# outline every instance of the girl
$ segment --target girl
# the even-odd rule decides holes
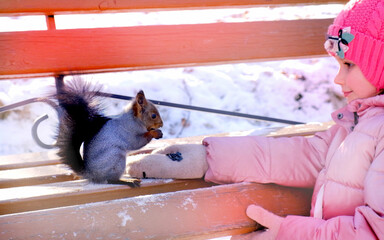
[[[332,114],[335,125],[325,132],[319,132],[312,137],[272,138],[256,136],[228,137],[212,137],[204,139],[203,145],[174,145],[131,161],[128,165],[128,173],[139,178],[144,171],[148,177],[201,177],[205,174],[205,180],[217,183],[251,182],[270,183],[298,187],[314,187],[310,217],[296,216],[279,217],[253,204],[247,208],[247,215],[269,229],[265,231],[256,231],[246,237],[252,239],[384,239],[384,95],[380,95],[384,87],[384,0],[353,0],[348,3],[329,28],[325,48],[341,65],[334,82],[340,86],[349,104]],[[182,152],[184,164],[173,164],[164,154],[178,152]],[[191,157],[190,151],[196,155]]]

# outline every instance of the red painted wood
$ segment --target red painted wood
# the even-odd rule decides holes
[[[9,75],[30,74],[45,75],[55,73],[91,72],[158,68],[174,66],[211,64],[300,57],[326,54],[323,48],[324,34],[332,19],[318,19],[316,20],[273,21],[265,22],[225,23],[186,25],[156,26],[148,26],[113,28],[39,31],[0,33],[0,79],[13,77]]]
[[[257,224],[245,215],[246,209],[250,204],[257,204],[279,215],[295,214],[308,215],[310,207],[311,190],[282,187],[275,185],[267,185],[252,183],[241,183],[212,187],[133,197],[110,201],[81,205],[77,205],[52,209],[0,216],[0,235],[4,239],[87,239],[207,239],[218,236],[237,234],[254,230]]]
[[[112,11],[133,10],[131,9],[142,10],[177,9],[200,8],[214,8],[251,6],[268,5],[315,4],[341,3],[343,4],[347,2],[346,0],[312,0],[308,1],[304,0],[239,0],[235,1],[231,0],[167,0],[163,1],[153,0],[117,0],[65,0],[67,1],[59,0],[0,0],[0,14],[22,14],[31,13],[54,14],[66,12],[91,12]]]

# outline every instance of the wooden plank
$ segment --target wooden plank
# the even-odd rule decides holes
[[[54,165],[34,167],[17,169],[6,170],[0,171],[0,188],[6,188],[22,186],[36,185],[40,184],[57,182],[74,180],[78,179],[70,169],[64,165],[59,165]]]
[[[57,151],[48,151],[44,152],[30,153],[22,154],[8,155],[4,156],[0,156],[0,171],[3,170],[7,170],[20,168],[24,168],[40,166],[51,165],[59,164],[60,162],[58,157],[56,154]]]
[[[0,215],[30,211],[59,207],[89,203],[151,194],[170,192],[214,186],[214,184],[205,182],[201,179],[185,180],[157,179],[143,179],[140,188],[131,188],[127,186],[106,184],[96,184],[90,183],[86,180],[81,180],[55,183],[20,187],[0,189]]]
[[[315,133],[328,130],[331,127],[335,124],[332,120],[328,122],[318,123],[309,123],[305,124],[293,125],[282,128],[272,131],[271,132],[267,134],[267,136],[272,137],[280,137],[307,136],[314,135]]]
[[[168,139],[162,139],[151,142],[140,150],[134,151],[131,153],[132,155],[140,153],[150,153],[153,149],[165,147],[170,145],[179,144],[183,144],[192,143],[196,144],[201,143],[204,138],[209,137],[241,136],[254,135],[264,136],[271,137],[282,137],[305,136],[309,136],[313,135],[318,132],[325,131],[334,125],[333,120],[328,122],[320,123],[311,123],[294,125],[283,127],[272,128],[268,128],[257,131],[252,130],[248,131],[230,132],[217,134],[196,136],[180,138]]]
[[[0,236],[4,239],[66,239],[70,238],[87,239],[107,238],[112,239],[196,239],[198,235],[205,238],[227,234],[237,234],[255,229],[256,224],[246,216],[245,209],[250,204],[257,204],[279,215],[294,214],[305,215],[309,213],[311,194],[310,190],[289,188],[273,185],[266,185],[251,183],[239,183],[192,190],[142,196],[97,203],[24,213],[0,216]]]
[[[182,25],[146,26],[115,28],[83,29],[0,33],[0,80],[25,74],[34,74],[39,77],[55,73],[99,72],[124,70],[143,69],[238,62],[314,56],[325,55],[325,50],[323,48],[324,34],[332,19],[308,19],[306,20],[278,21],[248,22],[242,23],[223,23]]]
[[[102,1],[98,0],[84,0],[80,1],[76,0],[68,0],[64,1],[60,0],[20,0],[14,1],[4,0],[0,0],[0,13],[5,14],[18,14],[33,13],[54,14],[71,12],[100,12],[111,11],[134,10],[155,10],[166,9],[170,10],[181,9],[196,9],[213,8],[236,7],[245,7],[265,5],[276,5],[311,4],[346,3],[346,0],[312,0],[308,1],[304,0],[240,0],[232,1],[234,0],[168,0],[164,1],[150,0],[121,0],[117,1],[113,0],[106,0]]]

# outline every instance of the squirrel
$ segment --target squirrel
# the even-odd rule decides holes
[[[100,90],[81,80],[77,80],[58,87],[56,97],[58,101],[60,110],[58,131],[56,145],[59,148],[58,155],[63,163],[67,165],[77,174],[95,183],[125,184],[134,187],[139,185],[139,180],[124,181],[120,179],[125,171],[126,165],[126,155],[128,151],[138,149],[144,146],[152,140],[152,138],[158,139],[162,137],[162,132],[158,128],[163,127],[163,122],[159,113],[154,104],[147,100],[142,90],[138,92],[134,99],[120,115],[112,117],[107,117],[101,113],[101,105],[95,102]],[[83,143],[83,158],[80,153],[80,148]]]

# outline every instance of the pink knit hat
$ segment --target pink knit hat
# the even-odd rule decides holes
[[[325,44],[326,50],[332,55],[337,55],[341,58],[345,58],[352,61],[359,66],[366,78],[379,90],[384,89],[384,0],[350,0],[336,18],[333,24],[328,27],[328,39]]]

